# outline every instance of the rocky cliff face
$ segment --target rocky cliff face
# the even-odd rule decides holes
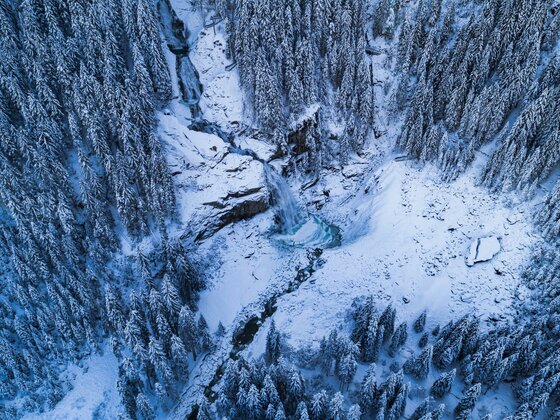
[[[232,223],[252,217],[270,208],[269,193],[263,171],[263,164],[253,156],[232,152],[231,147],[216,135],[191,130],[188,126],[189,119],[179,113],[184,108],[176,107],[161,116],[162,121],[160,134],[166,142],[168,150],[168,159],[179,191],[182,226],[185,235],[197,241],[208,238],[224,227]]]
[[[211,214],[204,226],[196,235],[195,240],[202,240],[212,236],[218,231],[229,224],[250,218],[269,209],[270,205],[269,194],[264,184],[252,187],[242,187],[237,191],[233,193],[229,193],[226,197],[221,197],[216,201],[208,202],[204,204],[218,210]]]

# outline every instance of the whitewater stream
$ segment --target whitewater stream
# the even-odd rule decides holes
[[[266,181],[271,194],[272,200],[275,207],[276,221],[278,228],[278,232],[272,235],[272,239],[282,244],[295,247],[304,248],[320,248],[320,249],[331,248],[340,245],[341,238],[340,229],[336,226],[326,223],[323,219],[316,215],[308,212],[306,209],[299,205],[289,186],[283,177],[278,174],[270,165],[263,162]]]

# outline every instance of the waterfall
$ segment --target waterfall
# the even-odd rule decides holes
[[[268,186],[271,192],[274,203],[276,207],[276,213],[280,220],[282,232],[290,234],[294,232],[299,225],[306,220],[304,216],[303,216],[300,208],[294,197],[290,188],[282,177],[267,163],[263,161],[264,170]]]
[[[177,71],[179,79],[179,86],[183,99],[187,104],[191,110],[192,118],[196,120],[201,118],[202,114],[199,104],[200,97],[202,93],[202,89],[199,80],[198,74],[188,55],[184,54],[177,54]]]
[[[202,115],[199,102],[202,92],[202,86],[200,82],[198,73],[191,61],[189,55],[189,46],[187,41],[188,35],[188,30],[185,26],[183,21],[178,17],[169,0],[162,0],[158,5],[163,33],[168,47],[171,53],[175,55],[175,69],[179,91],[184,102],[188,105],[191,112],[191,116],[193,120],[198,120]]]

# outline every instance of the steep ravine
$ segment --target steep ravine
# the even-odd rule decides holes
[[[340,245],[340,229],[323,221],[320,217],[309,213],[299,205],[288,185],[276,170],[252,150],[236,146],[236,133],[225,132],[216,124],[205,119],[199,105],[199,101],[203,88],[199,80],[197,71],[190,59],[185,26],[175,13],[168,0],[162,0],[159,4],[160,13],[169,50],[175,55],[177,79],[179,90],[183,104],[189,107],[192,120],[189,129],[200,132],[215,135],[228,144],[228,152],[252,158],[263,165],[264,178],[270,193],[270,204],[274,206],[277,233],[270,238],[283,246],[302,248],[307,248],[306,257],[307,263],[295,268],[292,279],[283,283],[280,287],[271,287],[253,303],[241,309],[231,329],[217,345],[215,350],[205,355],[194,368],[189,382],[171,413],[171,418],[196,418],[198,410],[198,399],[204,395],[212,403],[217,396],[213,388],[220,382],[226,365],[230,359],[234,360],[250,345],[263,324],[275,313],[277,302],[281,297],[295,291],[312,276],[315,271],[324,262],[321,258],[324,248]],[[217,228],[251,217],[268,209],[260,206],[227,216]],[[218,230],[212,230],[208,232],[202,231],[194,240],[203,240],[213,235]]]

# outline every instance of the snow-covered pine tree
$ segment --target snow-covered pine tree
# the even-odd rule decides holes
[[[531,0],[507,4],[502,7],[496,1],[483,1],[479,11],[474,12],[463,5],[452,4],[447,10],[442,23],[438,22],[440,2],[431,2],[431,13],[427,13],[426,2],[421,2],[413,23],[410,12],[400,32],[397,66],[401,72],[399,86],[407,86],[411,76],[415,92],[413,97],[434,95],[434,124],[444,120],[448,139],[454,139],[455,132],[459,135],[458,147],[448,148],[445,140],[441,148],[447,153],[439,158],[447,179],[454,179],[474,158],[474,150],[494,138],[502,129],[519,140],[503,136],[484,173],[484,183],[495,188],[527,190],[546,177],[550,170],[550,160],[559,161],[555,153],[544,155],[541,145],[555,143],[553,133],[536,125],[522,136],[539,137],[530,141],[521,136],[520,125],[526,119],[529,108],[538,108],[537,97],[547,88],[558,88],[558,82],[545,81],[539,68],[539,61],[552,62],[547,55],[558,38],[552,35],[560,20],[549,11],[551,2],[540,2],[530,14]],[[424,149],[433,147],[435,136],[424,136],[418,121],[420,115],[415,104],[427,102],[414,100],[409,108],[403,135],[396,146],[422,161],[435,160],[436,156]],[[455,27],[456,5],[472,16],[459,28]],[[508,118],[517,105],[522,112],[512,118],[515,124],[507,126]],[[523,31],[518,30],[520,23],[531,30]],[[428,133],[432,128],[425,118],[422,124],[428,126]],[[426,29],[432,27],[430,35],[426,37]],[[514,16],[519,16],[520,22],[514,23]],[[433,86],[433,93],[425,87],[429,85]],[[540,37],[545,39],[544,43],[539,42]],[[515,184],[506,180],[517,180]],[[431,16],[427,23],[426,14]]]
[[[433,352],[433,345],[429,345],[417,356],[413,356],[405,362],[403,368],[406,372],[411,374],[415,377],[419,379],[426,379],[427,375],[428,375],[431,364]]]
[[[57,374],[68,358],[77,359],[98,347],[101,337],[109,330],[125,336],[121,341],[136,348],[135,356],[142,354],[142,342],[146,341],[146,322],[138,301],[129,313],[116,291],[119,287],[120,264],[108,264],[118,246],[115,225],[123,225],[133,240],[146,233],[151,220],[158,220],[160,229],[175,211],[174,191],[159,139],[154,132],[154,112],[171,94],[170,78],[163,52],[156,6],[148,0],[132,0],[121,5],[109,0],[99,0],[83,3],[58,1],[28,2],[18,1],[0,3],[1,38],[4,59],[0,65],[0,129],[2,139],[13,139],[0,145],[0,212],[8,227],[1,230],[13,247],[0,247],[14,281],[1,290],[2,295],[26,310],[28,320],[48,344],[50,358],[34,359],[35,350],[27,340],[18,341],[18,336],[7,324],[2,326],[2,334],[9,334],[21,360],[28,359],[39,378],[44,370],[50,372],[52,391],[31,395],[21,383],[22,399],[30,397],[41,406],[43,398],[54,402],[62,396]],[[112,286],[104,297],[104,283]],[[45,308],[59,308],[51,314]]]
[[[151,420],[155,419],[155,415],[153,410],[147,398],[143,392],[139,392],[136,397],[136,406],[140,415],[142,419]]]
[[[392,420],[396,420],[402,417],[404,414],[410,389],[410,383],[405,383],[407,384],[402,385],[387,413],[386,418]]]
[[[173,371],[177,377],[183,379],[188,378],[189,372],[188,353],[181,339],[177,335],[172,335],[170,342],[170,350],[171,358],[173,362]]]
[[[425,328],[427,312],[423,311],[420,316],[416,319],[413,325],[414,331],[417,333],[421,333],[424,329]]]
[[[442,419],[445,411],[445,404],[440,404],[437,408],[430,413],[431,417],[430,418],[434,420],[437,420]]]
[[[296,419],[299,420],[308,420],[310,419],[306,403],[302,401],[298,404],[296,412]]]
[[[455,408],[455,415],[460,419],[465,419],[469,418],[470,414],[473,410],[476,404],[476,402],[481,392],[481,384],[477,383],[465,391],[463,397]]]
[[[348,410],[346,417],[347,420],[359,420],[362,418],[362,414],[360,406],[357,404],[353,404]]]
[[[379,325],[384,325],[383,340],[384,342],[388,339],[393,335],[395,329],[396,311],[390,304],[384,311],[381,315],[379,319]]]
[[[311,403],[311,413],[314,418],[326,418],[329,408],[329,402],[327,393],[323,389],[317,393],[313,395]]]
[[[400,350],[400,349],[406,342],[408,336],[407,327],[407,323],[403,321],[397,328],[393,334],[390,345],[390,354],[393,355]]]
[[[337,419],[343,419],[345,416],[344,401],[344,397],[341,392],[337,392],[332,398],[329,403],[328,408],[328,418]]]
[[[173,377],[173,372],[170,365],[169,361],[160,340],[150,337],[150,341],[148,347],[148,352],[149,360],[151,364],[155,369],[160,384],[165,384],[166,388],[168,388],[172,385]]]
[[[419,405],[418,406],[410,416],[409,419],[412,420],[419,420],[423,418],[429,413],[430,413],[430,408],[433,403],[433,400],[429,397],[428,397]]]
[[[368,369],[362,383],[360,390],[360,404],[364,411],[364,415],[374,409],[378,388],[377,389],[376,370],[376,365],[372,364]]]
[[[343,391],[347,389],[353,378],[356,372],[357,368],[357,364],[354,352],[351,351],[346,354],[342,356],[340,363],[338,364],[337,375],[341,383],[341,388]]]
[[[266,339],[266,358],[269,363],[278,363],[281,353],[281,342],[280,333],[276,329],[274,320],[272,320]]]
[[[429,334],[428,332],[424,332],[421,336],[419,340],[418,345],[420,348],[424,348],[428,343],[429,339]]]
[[[446,394],[450,392],[456,373],[456,369],[453,369],[450,371],[442,374],[432,385],[430,389],[430,394],[436,398],[443,398]]]
[[[356,142],[348,142],[348,147],[360,148],[364,138],[373,126],[373,94],[369,67],[366,60],[366,2],[362,0],[350,2],[336,2],[317,0],[289,4],[265,0],[256,4],[240,1],[233,1],[227,27],[233,59],[237,62],[242,86],[256,115],[257,123],[272,133],[277,130],[285,132],[289,123],[309,106],[316,103],[330,104],[330,91],[337,91],[338,101],[341,106],[340,115],[346,120],[361,120]],[[392,33],[397,11],[391,5],[390,19],[384,27],[384,33]]]
[[[183,342],[187,350],[191,351],[195,360],[196,360],[198,349],[198,330],[194,315],[188,306],[184,305],[181,309],[179,314],[178,323],[178,328],[179,336]]]

